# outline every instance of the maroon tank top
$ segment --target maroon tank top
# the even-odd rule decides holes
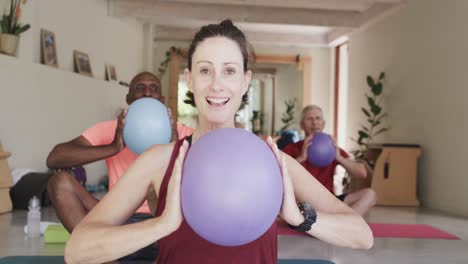
[[[220,246],[212,243],[202,238],[194,232],[184,219],[178,230],[158,241],[158,253],[157,264],[182,264],[197,263],[207,264],[211,263],[262,264],[277,264],[277,224],[275,220],[267,232],[257,239],[247,244],[241,246],[229,247]],[[179,150],[183,140],[178,140],[175,145],[169,164],[160,187],[156,215],[158,218],[164,210],[166,202],[167,188]]]

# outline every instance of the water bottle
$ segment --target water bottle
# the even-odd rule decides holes
[[[35,238],[40,237],[40,222],[41,216],[40,207],[40,203],[39,199],[35,196],[34,196],[30,199],[29,203],[29,207],[28,205],[29,211],[27,217],[27,234],[28,238]]]

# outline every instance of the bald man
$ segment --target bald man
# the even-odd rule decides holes
[[[84,131],[81,135],[70,141],[56,145],[50,153],[47,159],[47,166],[52,169],[65,169],[80,166],[105,159],[109,177],[109,190],[113,186],[138,156],[126,148],[122,137],[125,115],[123,110],[117,119],[98,123]],[[58,217],[66,229],[71,233],[75,227],[99,201],[91,194],[67,171],[62,170],[51,177],[48,183],[48,193]],[[164,97],[161,93],[161,83],[159,78],[150,72],[143,72],[136,75],[131,81],[126,99],[128,105],[140,98],[149,97],[156,99],[164,103]],[[146,200],[128,220],[127,224],[141,221],[153,216]],[[192,129],[178,124],[173,126],[173,140],[187,136],[192,133]],[[157,250],[149,249],[144,253],[131,257],[125,260],[140,259],[154,260]]]

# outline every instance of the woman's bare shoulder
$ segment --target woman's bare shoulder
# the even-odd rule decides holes
[[[171,154],[176,143],[177,142],[170,142],[172,143],[164,144],[157,144],[153,145],[146,150],[143,154],[147,153],[148,154],[154,155],[155,154]]]
[[[166,167],[170,160],[174,147],[176,143],[172,142],[168,144],[162,144],[154,145],[150,147],[138,157],[137,162],[142,163],[143,163],[147,166],[156,167]]]
[[[160,189],[159,188],[169,164],[176,143],[174,142],[168,143],[170,144],[154,145],[152,146],[141,155],[139,159],[143,159],[142,163],[143,162],[148,166],[153,167],[154,174],[151,176],[151,180],[156,191]]]

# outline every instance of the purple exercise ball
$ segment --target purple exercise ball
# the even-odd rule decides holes
[[[223,246],[239,246],[255,240],[265,233],[271,226],[275,220],[281,207],[283,192],[282,174],[277,160],[274,154],[267,144],[259,138],[251,133],[241,129],[233,128],[221,128],[213,131],[203,136],[190,147],[183,166],[183,174],[181,186],[181,199],[183,215],[189,226],[201,237],[215,244]]]
[[[334,144],[330,136],[326,134],[318,132],[313,135],[312,141],[307,150],[307,155],[308,161],[311,165],[322,168],[327,166],[331,164],[335,160],[336,156],[336,149]]]

